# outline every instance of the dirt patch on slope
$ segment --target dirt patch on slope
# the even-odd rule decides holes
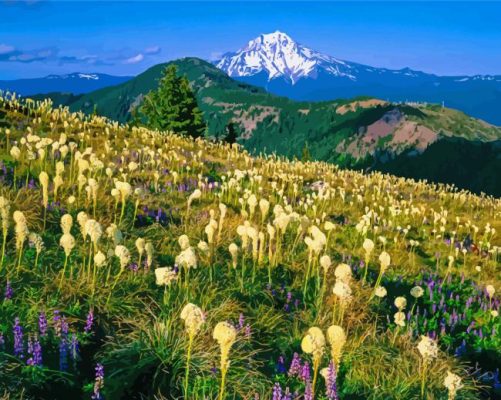
[[[336,113],[343,115],[344,114],[348,112],[352,112],[356,111],[357,108],[369,108],[374,107],[380,105],[384,105],[388,104],[387,102],[382,100],[376,99],[373,99],[369,100],[357,101],[347,104],[341,106],[336,109]]]

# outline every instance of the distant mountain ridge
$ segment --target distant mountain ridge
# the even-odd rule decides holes
[[[362,95],[386,99],[390,101],[413,101],[439,103],[444,102],[447,107],[459,109],[471,115],[501,126],[501,75],[449,76],[439,76],[406,68],[398,70],[374,67],[343,60],[323,54],[296,42],[287,34],[278,31],[268,34],[262,34],[237,51],[224,54],[220,60],[213,63],[233,78],[243,82],[262,87],[271,93],[303,101],[321,101],[339,98],[349,98]]]
[[[0,81],[0,90],[13,92],[25,96],[55,92],[70,93],[76,95],[93,91],[101,88],[116,85],[133,78],[128,76],[114,76],[106,74],[96,73],[81,73],[77,72],[75,73],[60,75],[50,75],[40,78],[35,78],[11,80],[6,80]]]
[[[163,69],[170,64],[175,64],[180,74],[188,77],[208,126],[207,136],[223,139],[231,129],[237,133],[239,143],[252,152],[264,152],[301,158],[306,148],[312,159],[332,162],[345,167],[384,171],[404,176],[428,179],[434,181],[454,184],[476,192],[484,191],[501,197],[501,128],[470,117],[461,112],[436,105],[417,105],[398,104],[368,97],[321,102],[299,102],[267,93],[264,89],[234,80],[212,64],[196,58],[187,58],[152,67],[127,82],[71,98],[57,94],[48,95],[58,104],[68,105],[72,111],[95,112],[121,122],[130,122],[145,94],[156,88]],[[47,96],[36,96],[40,99]]]

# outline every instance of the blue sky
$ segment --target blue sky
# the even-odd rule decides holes
[[[264,1],[242,2],[185,2],[37,1],[0,0],[0,79],[44,76],[51,73],[86,72],[101,72],[119,75],[134,75],[157,63],[185,56],[195,56],[207,59],[214,59],[224,52],[237,50],[259,34],[280,30],[287,33],[298,42],[341,59],[388,68],[410,68],[443,75],[468,74],[501,74],[501,2],[425,2],[395,1],[308,2]]]

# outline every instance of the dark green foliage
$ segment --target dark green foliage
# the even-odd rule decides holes
[[[196,137],[202,136],[206,128],[201,111],[198,107],[195,96],[186,77],[177,75],[177,67],[174,65],[169,65],[164,71],[157,90],[150,91],[144,98],[139,111],[139,118],[144,120],[146,126],[153,129],[165,131],[171,131],[181,135]]]
[[[488,141],[501,138],[501,130],[469,117],[465,114],[435,105],[419,108],[402,104],[381,105],[367,108],[357,108],[341,114],[336,110],[341,106],[357,101],[370,100],[370,97],[320,102],[299,102],[269,94],[260,88],[233,80],[211,64],[196,58],[187,58],[155,66],[127,82],[80,96],[70,104],[70,109],[91,114],[96,106],[99,114],[121,122],[130,122],[137,118],[137,110],[148,92],[157,90],[162,71],[169,66],[176,66],[179,74],[189,81],[207,125],[206,135],[231,142],[236,140],[252,153],[271,152],[291,158],[302,158],[306,142],[310,159],[335,163],[343,167],[368,170],[378,170],[414,178],[423,178],[446,182],[478,192],[483,191],[489,194],[499,193],[499,185],[496,181],[497,171],[495,167],[501,151],[498,147],[489,145]],[[406,118],[439,133],[440,138],[430,150],[444,146],[447,153],[442,153],[440,157],[430,156],[429,150],[422,154],[414,152],[412,148],[396,155],[386,148],[392,137],[391,133],[378,142],[374,154],[367,153],[358,159],[347,152],[337,150],[340,144],[350,142],[367,127],[396,107]],[[461,146],[442,145],[443,135],[467,139],[463,143],[468,147],[474,141],[479,139],[485,142],[487,147],[492,147],[482,164],[481,174],[477,176],[475,163],[466,160],[471,160],[470,153],[461,150]],[[415,157],[406,157],[409,152]]]

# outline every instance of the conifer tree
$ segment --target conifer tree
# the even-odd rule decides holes
[[[151,91],[146,95],[140,108],[141,118],[146,126],[153,129],[171,131],[180,135],[196,137],[202,136],[205,132],[206,126],[202,113],[198,107],[195,95],[190,87],[189,82],[185,76],[178,76],[176,65],[170,65],[164,71],[157,90]]]

